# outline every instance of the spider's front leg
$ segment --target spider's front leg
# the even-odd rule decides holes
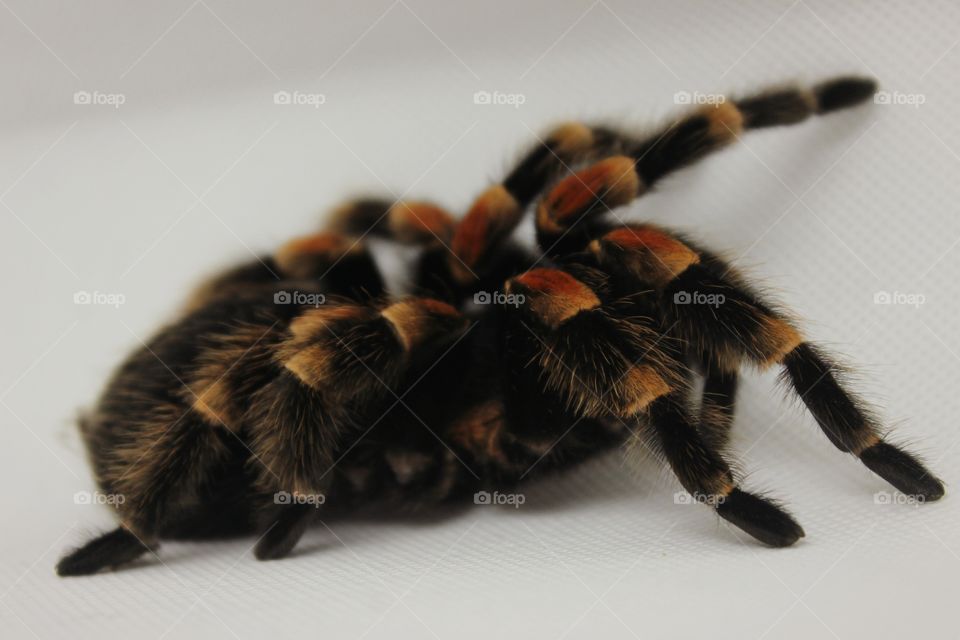
[[[359,305],[344,305],[306,310],[291,322],[286,336],[274,353],[274,376],[255,392],[242,422],[248,426],[259,491],[266,496],[284,496],[283,505],[266,507],[270,517],[263,527],[267,530],[254,551],[258,559],[280,558],[293,548],[333,480],[334,457],[343,439],[363,425],[365,418],[375,417],[383,411],[404,371],[440,350],[466,329],[466,321],[450,306],[435,300],[415,298],[396,302],[382,309]]]
[[[779,364],[784,367],[784,376],[810,411],[829,440],[839,449],[857,456],[866,466],[903,492],[927,500],[938,500],[944,493],[943,484],[911,454],[887,442],[881,434],[879,423],[865,403],[844,388],[841,371],[820,349],[806,341],[790,319],[758,296],[729,267],[708,252],[695,250],[690,244],[663,230],[649,225],[617,228],[589,245],[599,263],[619,277],[623,287],[636,287],[638,282],[651,284],[660,291],[664,315],[686,342],[698,349],[710,353],[722,371],[736,371],[744,362],[763,367]]]
[[[555,185],[539,204],[536,216],[538,241],[544,252],[552,256],[562,256],[580,250],[587,241],[598,235],[589,218],[627,204],[648,192],[664,177],[735,142],[745,130],[798,123],[813,114],[825,114],[862,103],[876,91],[874,80],[859,78],[837,78],[808,89],[790,88],[769,90],[744,99],[723,101],[697,110],[644,140],[628,145],[622,154],[610,157],[569,175]]]

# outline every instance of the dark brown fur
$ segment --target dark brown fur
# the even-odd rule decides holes
[[[275,254],[220,274],[192,296],[188,312],[123,363],[81,428],[100,489],[125,496],[116,508],[120,526],[65,557],[57,567],[61,575],[80,575],[126,563],[155,548],[160,538],[259,532],[255,555],[262,560],[284,557],[317,514],[411,508],[461,499],[481,489],[508,490],[530,477],[569,467],[622,444],[653,446],[661,452],[684,488],[729,521],[768,545],[787,546],[805,533],[781,506],[743,490],[724,449],[733,423],[738,371],[745,365],[783,367],[785,380],[803,400],[831,442],[901,489],[933,501],[943,494],[943,485],[910,454],[888,443],[871,411],[845,388],[840,370],[818,349],[804,340],[791,317],[761,297],[720,258],[676,233],[652,225],[614,226],[602,214],[630,202],[665,176],[734,141],[745,130],[790,123],[858,103],[873,92],[871,81],[844,77],[807,90],[781,89],[699,110],[647,139],[577,124],[559,127],[525,156],[503,182],[484,191],[459,225],[434,205],[367,199],[338,209],[331,232],[291,242]],[[390,300],[382,295],[382,280],[363,244],[350,236],[371,232],[423,247],[416,287],[425,297]],[[536,220],[539,258],[506,240],[539,194]],[[706,378],[698,416],[690,414],[693,369]],[[312,304],[298,304],[280,295],[293,290],[314,296]],[[503,305],[483,304],[482,291],[511,295]],[[564,169],[601,159],[556,183],[550,184]]]

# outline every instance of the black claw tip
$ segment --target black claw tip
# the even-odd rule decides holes
[[[274,545],[266,544],[266,545],[261,542],[255,547],[254,554],[257,560],[263,561],[280,559],[288,555],[294,546],[293,544]]]
[[[860,452],[860,459],[872,471],[883,478],[901,492],[923,501],[934,501],[943,497],[945,491],[943,483],[929,471],[913,455],[882,441]]]
[[[56,572],[61,577],[89,575],[133,561],[152,548],[144,545],[138,538],[128,531],[122,528],[118,528],[92,540],[82,547],[63,557],[56,566]]]
[[[875,94],[877,90],[877,83],[873,78],[853,77],[843,77],[825,82],[815,87],[814,91],[817,101],[817,110],[821,113],[825,113],[859,104],[865,101]]]
[[[765,544],[774,547],[784,547],[793,545],[798,539],[805,536],[803,529],[789,514],[767,500],[735,488],[717,507],[717,511],[720,516]]]
[[[310,520],[315,512],[315,508],[309,505],[298,504],[285,506],[282,510],[278,519],[270,529],[266,532],[255,546],[254,555],[259,560],[275,560],[287,556],[293,549],[303,534]]]

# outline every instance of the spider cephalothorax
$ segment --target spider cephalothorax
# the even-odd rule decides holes
[[[821,350],[807,341],[794,318],[756,293],[724,260],[685,237],[657,225],[612,223],[607,215],[652,189],[662,177],[736,140],[746,130],[785,124],[860,103],[876,90],[871,80],[840,78],[806,90],[784,88],[704,107],[648,137],[635,137],[604,128],[567,123],[547,135],[500,184],[485,190],[460,222],[433,203],[363,199],[338,208],[328,231],[292,241],[273,254],[222,273],[193,293],[183,315],[121,366],[81,429],[98,483],[104,491],[125,496],[116,505],[121,525],[60,560],[58,573],[73,576],[123,564],[152,549],[160,538],[260,531],[255,553],[261,560],[287,555],[317,513],[418,506],[453,500],[483,489],[503,489],[547,471],[563,469],[619,445],[644,444],[661,452],[684,488],[728,521],[769,545],[786,547],[805,533],[779,505],[741,489],[724,450],[733,421],[738,372],[745,365],[782,367],[784,380],[804,402],[829,440],[905,493],[935,501],[944,486],[912,455],[888,443],[870,409],[844,388],[841,372]],[[362,238],[370,233],[419,247],[414,297],[391,299]],[[523,248],[509,238],[527,210],[534,209],[538,252]],[[691,402],[696,374],[705,378],[697,403]]]

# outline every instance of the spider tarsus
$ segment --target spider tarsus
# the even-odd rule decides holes
[[[878,87],[875,79],[863,77],[840,77],[822,83],[814,87],[813,91],[816,101],[817,113],[827,113],[857,105],[865,101],[875,94]]]
[[[293,549],[302,536],[316,511],[315,507],[309,504],[286,505],[281,511],[275,523],[262,537],[257,543],[254,550],[254,555],[260,561],[280,559],[288,555]]]
[[[56,566],[57,575],[65,577],[88,575],[96,573],[104,569],[111,568],[133,561],[151,549],[132,533],[123,527],[119,527],[90,541],[81,547],[63,557]]]
[[[765,544],[774,547],[786,547],[792,545],[805,535],[804,531],[791,515],[768,500],[735,488],[717,506],[716,511],[723,518]]]
[[[939,500],[945,493],[944,484],[928,470],[913,455],[886,442],[882,441],[860,452],[860,459],[872,471],[883,478],[901,492],[926,502]]]

